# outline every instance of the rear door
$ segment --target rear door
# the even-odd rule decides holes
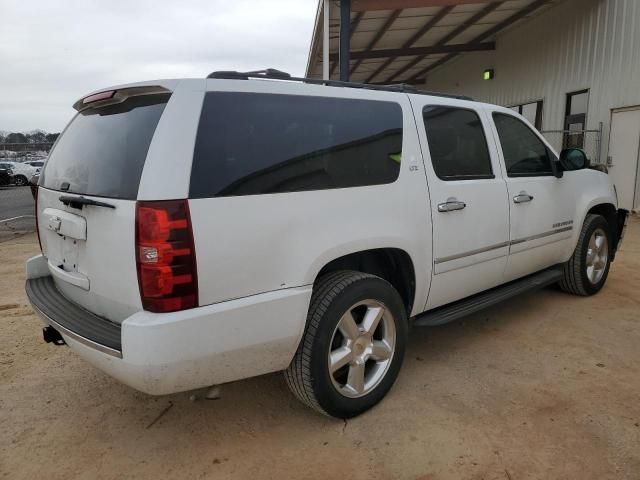
[[[509,229],[506,185],[502,177],[494,143],[487,141],[486,133],[490,131],[484,112],[475,103],[429,97],[412,96],[428,180],[433,228],[433,275],[427,308],[436,307],[493,287],[501,283],[508,253]]]
[[[38,226],[43,252],[48,261],[49,269],[59,290],[67,297],[94,313],[117,322],[141,309],[137,278],[135,254],[135,209],[141,177],[151,142],[170,95],[167,89],[142,87],[119,90],[107,94],[93,104],[83,105],[62,134],[51,153],[42,174],[38,196]]]

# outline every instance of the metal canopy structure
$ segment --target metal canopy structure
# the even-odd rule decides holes
[[[477,0],[319,0],[313,36],[307,65],[306,76],[312,78],[323,78],[323,58],[329,58],[325,72],[329,79],[379,84],[400,83],[421,84],[430,72],[462,54],[470,52],[494,50],[498,34],[535,15],[561,0],[513,0],[499,1]],[[323,57],[323,26],[328,23],[328,49]]]

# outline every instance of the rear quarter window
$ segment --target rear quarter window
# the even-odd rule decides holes
[[[74,117],[59,139],[51,153],[45,167],[41,184],[46,188],[74,193],[123,199],[136,199],[142,172],[151,140],[170,94],[131,96],[121,103],[83,110]]]
[[[190,198],[199,198],[307,191],[393,183],[399,176],[402,145],[402,109],[398,103],[382,101],[274,94],[209,92],[205,97],[195,147],[190,186]]]

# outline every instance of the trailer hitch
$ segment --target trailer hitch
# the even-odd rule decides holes
[[[43,338],[46,343],[52,343],[59,346],[65,345],[66,343],[63,338],[57,330],[50,326],[48,326],[43,328]]]

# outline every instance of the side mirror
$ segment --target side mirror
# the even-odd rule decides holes
[[[563,149],[560,155],[559,162],[565,170],[570,171],[584,169],[589,167],[589,161],[584,151],[580,149],[574,148]]]

